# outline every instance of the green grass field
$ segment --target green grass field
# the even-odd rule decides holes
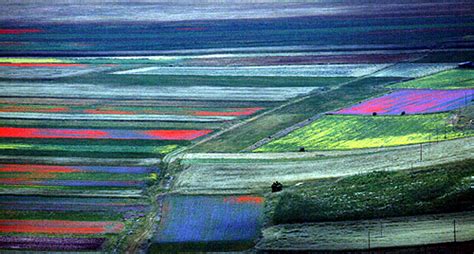
[[[438,73],[428,76],[396,84],[391,87],[398,88],[414,88],[421,89],[419,88],[440,89],[451,89],[470,88],[474,88],[474,70],[460,69],[455,69]]]
[[[316,121],[309,125],[297,130],[282,138],[273,141],[255,150],[255,152],[285,152],[298,151],[302,146],[307,150],[335,150],[346,149],[369,148],[414,144],[419,143],[452,139],[467,136],[474,134],[472,131],[461,132],[448,123],[449,114],[432,114],[428,115],[398,116],[380,116],[372,117],[368,116],[342,115],[328,115]]]
[[[267,214],[274,223],[291,223],[369,219],[385,217],[404,216],[420,214],[448,212],[470,210],[474,204],[472,197],[471,179],[474,174],[474,159],[460,162],[417,169],[410,171],[388,172],[377,172],[343,178],[337,181],[331,180],[324,180],[292,187],[279,194],[272,194],[267,197]]]

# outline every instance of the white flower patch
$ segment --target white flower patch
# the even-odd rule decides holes
[[[113,72],[113,74],[155,75],[186,75],[209,76],[254,76],[309,77],[358,77],[368,75],[388,66],[387,64],[332,64],[322,65],[291,65],[269,66],[256,66],[234,67],[171,67],[159,66],[149,67]]]
[[[0,93],[4,96],[31,97],[68,98],[99,98],[140,99],[169,99],[206,100],[229,101],[233,100],[238,101],[284,101],[291,98],[309,93],[319,87],[232,87],[210,86],[124,86],[104,85],[82,84],[69,84],[65,83],[61,84],[41,83],[14,83],[0,82]]]

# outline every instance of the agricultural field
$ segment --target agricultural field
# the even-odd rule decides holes
[[[3,203],[0,213],[0,248],[7,249],[41,251],[119,251],[130,248],[127,244],[127,237],[134,237],[150,226],[145,224],[158,209],[162,202],[150,196],[150,189],[154,189],[167,175],[162,171],[160,159],[168,154],[191,145],[228,127],[265,112],[289,100],[313,93],[320,93],[352,78],[348,77],[328,78],[302,78],[314,86],[282,86],[280,80],[261,77],[252,82],[263,81],[263,86],[235,86],[215,85],[213,79],[202,78],[207,85],[200,86],[178,85],[172,86],[151,86],[146,84],[126,83],[117,86],[99,79],[90,83],[78,82],[81,76],[120,76],[100,67],[97,71],[65,76],[28,76],[28,70],[45,68],[43,74],[49,75],[51,69],[67,68],[62,64],[42,63],[41,58],[30,59],[10,58],[2,62],[16,62],[14,67],[22,78],[7,75],[2,78],[0,114],[1,121],[0,132],[0,199]],[[232,242],[237,250],[251,247],[259,234],[263,205],[263,198],[238,198],[227,197],[224,201],[208,200],[222,203],[216,210],[227,207],[237,216],[212,234],[217,237],[226,228],[243,219],[242,236],[232,235],[233,231],[221,239],[215,239],[217,246]],[[116,61],[110,68],[134,68]],[[254,231],[247,231],[248,220],[253,220]],[[81,65],[70,59],[57,61]],[[177,239],[156,238],[172,242]],[[195,197],[188,197],[190,203],[195,202]],[[202,221],[196,223],[202,227],[207,225]],[[295,85],[299,81],[288,77]],[[195,211],[198,216],[206,211]],[[171,216],[170,221],[180,221]],[[239,77],[232,82],[241,82]],[[200,242],[212,241],[206,238]],[[53,62],[50,58],[43,62]]]
[[[455,248],[444,243],[452,242],[454,238],[453,231],[453,220],[457,221],[457,230],[456,237],[459,242],[466,243],[465,247],[461,245],[459,249],[470,250],[472,246],[471,242],[474,225],[472,211],[463,213],[430,214],[420,216],[398,217],[372,220],[333,222],[303,224],[286,224],[269,227],[263,230],[263,239],[257,244],[256,248],[263,251],[287,251],[326,250],[358,251],[368,249],[369,232],[370,230],[370,247],[379,250],[385,248],[405,249],[410,253],[419,253],[428,250],[437,251],[444,250],[449,251]]]
[[[282,138],[273,141],[255,150],[255,152],[297,152],[302,146],[307,151],[342,149],[352,149],[382,147],[405,145],[446,140],[450,139],[461,138],[474,135],[471,130],[463,131],[457,129],[449,123],[449,114],[429,114],[427,115],[395,116],[369,116],[346,115],[327,115],[309,125],[295,131]]]
[[[201,159],[193,159],[193,153],[188,156],[183,155],[182,160],[184,170],[178,172],[174,187],[175,191],[185,194],[235,194],[244,193],[248,194],[263,193],[268,193],[271,183],[278,181],[287,186],[291,186],[320,179],[336,179],[358,174],[362,175],[376,171],[399,171],[445,163],[451,163],[471,158],[474,151],[473,137],[438,142],[432,142],[421,145],[410,145],[368,149],[334,150],[303,153],[253,153],[252,155],[227,153],[223,154],[216,153],[210,154],[197,154],[196,157]],[[422,151],[420,159],[420,149]]]
[[[301,3],[233,3],[123,2],[5,3],[0,11],[0,252],[76,252],[111,253],[230,252],[342,250],[366,251],[371,248],[417,248],[421,245],[460,246],[474,249],[472,192],[474,143],[473,70],[465,62],[473,60],[474,32],[473,3],[453,1],[380,1],[376,4],[324,1]],[[454,219],[459,223],[457,240],[468,243],[454,243],[450,225]],[[274,189],[276,181],[282,184],[282,190]]]
[[[424,77],[397,84],[392,87],[396,88],[417,88],[421,89],[425,88],[430,89],[453,89],[474,88],[474,70],[454,69],[456,70],[450,70],[438,73]]]
[[[145,200],[125,198],[95,198],[40,196],[22,196],[19,201],[18,196],[2,195],[0,199],[1,206],[0,211],[1,218],[0,225],[0,246],[4,249],[9,249],[39,251],[91,251],[116,248],[118,235],[135,227],[129,221],[140,224],[144,216],[150,210],[150,206]]]
[[[327,111],[335,110],[338,108],[348,106],[349,103],[354,104],[371,96],[375,97],[389,91],[384,86],[402,80],[399,78],[390,77],[386,78],[378,78],[368,77],[355,80],[351,80],[342,83],[333,89],[325,91],[320,94],[314,94],[310,97],[287,106],[279,108],[268,114],[245,125],[237,127],[222,135],[221,138],[208,141],[191,149],[192,152],[210,152],[214,153],[237,152],[242,151],[250,147],[260,140],[267,138],[273,135],[279,131],[300,123],[307,123],[308,119]]]
[[[161,250],[167,249],[172,250],[183,250],[182,243],[188,249],[202,249],[207,250],[211,249],[244,250],[252,246],[259,235],[259,230],[262,224],[263,208],[264,198],[256,196],[167,196],[163,202],[163,206],[160,223],[156,235],[153,248]]]
[[[88,73],[99,72],[113,69],[109,66],[86,65],[75,63],[34,63],[35,61],[33,59],[33,63],[29,62],[21,63],[0,63],[0,78],[5,79],[24,79],[28,80],[39,79],[53,79],[63,77],[76,76],[86,74]],[[16,62],[15,59],[8,59],[2,61],[11,61]]]
[[[416,78],[425,76],[447,70],[457,67],[457,63],[398,63],[389,67],[374,73],[372,76],[377,77],[401,77]]]
[[[459,162],[419,168],[404,171],[392,172],[377,172],[361,175],[350,176],[337,181],[333,180],[309,182],[291,187],[285,191],[269,197],[267,204],[271,210],[270,215],[272,222],[278,224],[332,221],[370,219],[415,215],[422,213],[435,213],[464,211],[464,207],[469,207],[473,206],[473,201],[469,198],[471,194],[469,177],[473,174],[473,160],[465,160]]]
[[[118,192],[122,189],[125,190],[144,190],[146,183],[154,181],[159,173],[158,169],[139,167],[118,167],[96,166],[68,166],[46,165],[16,164],[2,164],[0,167],[0,189],[4,192],[8,192],[9,189],[13,189],[17,192],[23,189],[39,189],[44,192],[50,189],[50,194],[62,192],[64,194],[71,190],[74,191],[90,188],[99,192],[104,190],[108,190]]]
[[[346,65],[343,64],[339,65],[299,65],[277,66],[272,66],[268,67],[264,66],[240,67],[148,67],[116,72],[113,74],[128,74],[151,75],[175,75],[208,76],[252,76],[256,77],[263,76],[270,76],[277,77],[281,76],[286,77],[357,77],[364,76],[379,70],[388,66],[383,64],[362,64]]]
[[[444,90],[429,90],[417,89],[415,90],[399,90],[384,96],[369,100],[353,106],[336,111],[335,114],[373,115],[371,114],[384,115],[416,114],[433,113],[448,111],[468,106],[474,97],[474,89]]]

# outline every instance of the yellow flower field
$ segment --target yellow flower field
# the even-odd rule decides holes
[[[378,116],[374,117],[368,116],[342,115],[329,115],[322,118],[309,125],[297,130],[282,138],[273,141],[255,150],[255,152],[279,152],[298,151],[302,146],[307,150],[333,150],[382,147],[387,146],[394,146],[444,140],[457,138],[474,135],[474,132],[470,131],[463,132],[455,129],[452,125],[448,124],[448,114],[431,114],[427,115],[397,116]]]

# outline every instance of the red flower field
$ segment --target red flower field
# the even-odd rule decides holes
[[[5,127],[0,127],[0,138],[34,138],[45,139],[49,138],[66,139],[127,139],[150,140],[192,140],[208,134],[212,132],[212,130],[106,130],[84,129],[64,129],[42,128],[27,128]]]

